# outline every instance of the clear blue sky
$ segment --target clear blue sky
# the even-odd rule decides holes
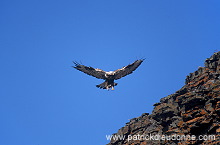
[[[171,0],[135,0],[61,0],[18,0],[1,0],[0,5],[0,63],[1,67],[0,96],[0,145],[102,145],[108,143],[104,135],[115,133],[132,118],[137,117],[146,112],[151,113],[154,103],[158,102],[161,98],[173,93],[183,86],[186,76],[191,72],[195,71],[199,66],[203,66],[204,60],[212,55],[215,51],[220,50],[220,1],[188,0],[181,1]],[[146,58],[145,62],[131,75],[116,81],[119,85],[112,91],[100,90],[94,86],[103,82],[103,81],[84,74],[72,68],[72,61],[80,61],[84,64],[108,71],[118,69],[142,57]]]

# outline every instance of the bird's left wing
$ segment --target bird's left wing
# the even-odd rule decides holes
[[[136,60],[135,62],[124,67],[113,72],[115,72],[115,80],[119,79],[125,76],[130,74],[140,66],[140,64],[145,60],[143,59],[139,59],[141,60]]]
[[[100,79],[105,79],[105,71],[104,71],[100,69],[96,69],[92,67],[89,67],[85,66],[73,61],[73,62],[75,65],[76,66],[71,66],[74,68],[87,74],[97,78]]]

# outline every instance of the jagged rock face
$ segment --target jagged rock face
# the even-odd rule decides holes
[[[220,76],[220,52],[215,53],[215,54],[205,61],[205,67],[200,67],[196,72],[192,73],[186,78],[185,85],[179,90],[173,94],[161,99],[159,103],[154,104],[155,107],[153,111],[150,115],[146,113],[142,114],[140,117],[132,119],[123,127],[115,134],[112,136],[118,135],[122,135],[126,138],[123,140],[116,140],[112,139],[108,145],[156,145],[160,144],[175,145],[201,144],[208,145],[215,145],[220,144]],[[173,137],[173,139],[165,139],[149,138],[154,135],[163,135],[167,137]],[[195,137],[190,139],[184,139],[176,138],[174,137],[186,136]]]

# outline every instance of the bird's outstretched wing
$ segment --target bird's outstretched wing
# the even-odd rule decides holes
[[[119,79],[125,76],[130,74],[139,67],[139,65],[145,60],[143,59],[139,59],[141,60],[136,60],[135,62],[124,67],[120,69],[114,71],[115,73],[115,80]]]
[[[100,79],[105,79],[105,71],[104,71],[100,69],[96,69],[92,67],[88,67],[80,64],[78,62],[74,62],[74,61],[72,62],[76,65],[75,66],[71,66],[74,68],[87,74],[97,78]]]

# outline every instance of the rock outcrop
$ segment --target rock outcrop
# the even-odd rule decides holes
[[[185,84],[182,88],[173,94],[168,96],[161,99],[159,103],[154,104],[154,108],[152,114],[144,113],[139,117],[132,119],[123,127],[115,134],[111,135],[113,136],[109,144],[107,145],[156,145],[160,144],[175,145],[201,144],[208,145],[215,145],[220,144],[220,75],[220,52],[217,52],[209,58],[205,60],[205,67],[201,67],[196,71],[188,75],[186,79]],[[113,138],[113,137],[117,137],[122,135],[125,139]]]

